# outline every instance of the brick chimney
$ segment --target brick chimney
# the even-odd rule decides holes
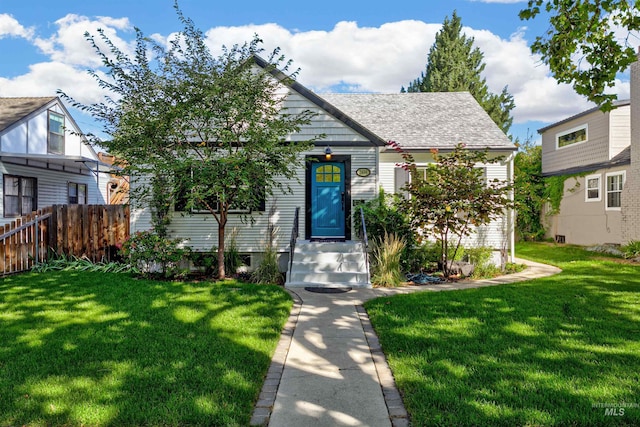
[[[631,137],[630,143],[631,147],[631,163],[626,174],[626,179],[622,193],[621,209],[622,223],[622,240],[623,244],[636,240],[640,240],[640,61],[636,60],[630,67],[630,115]],[[640,49],[638,54],[640,57]]]

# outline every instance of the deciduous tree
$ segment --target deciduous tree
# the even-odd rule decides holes
[[[510,197],[511,185],[504,181],[494,179],[487,182],[483,169],[477,166],[490,164],[502,161],[500,157],[490,158],[487,150],[469,150],[462,144],[458,144],[452,152],[447,154],[439,154],[437,150],[432,150],[435,162],[429,164],[424,168],[419,168],[411,154],[403,150],[396,143],[390,143],[393,148],[402,155],[404,161],[402,165],[410,174],[411,179],[405,188],[409,195],[402,207],[408,215],[413,227],[428,236],[436,238],[441,245],[441,262],[445,276],[449,277],[450,265],[449,260],[454,258],[464,237],[471,235],[477,227],[489,224],[493,220],[502,217],[512,204]]]
[[[552,74],[559,82],[572,84],[576,92],[599,105],[606,111],[611,110],[616,94],[606,93],[607,89],[614,86],[617,73],[625,71],[637,58],[635,51],[628,43],[631,32],[640,30],[640,14],[638,0],[529,0],[526,8],[520,11],[519,16],[521,20],[531,20],[542,14],[549,22],[549,28],[544,34],[537,37],[531,47],[532,52],[541,54],[543,62],[549,66]]]
[[[231,209],[256,210],[265,198],[277,191],[290,190],[286,183],[296,179],[296,171],[303,161],[299,153],[310,148],[311,140],[296,143],[284,142],[286,136],[296,132],[314,116],[310,111],[289,113],[283,104],[283,85],[293,81],[297,72],[290,72],[290,63],[276,49],[265,61],[259,58],[261,40],[256,36],[250,42],[224,49],[220,56],[214,56],[206,45],[203,33],[195,27],[193,21],[184,16],[176,3],[175,8],[184,28],[166,49],[137,31],[135,55],[133,59],[117,46],[100,30],[98,40],[91,34],[85,35],[103,61],[107,75],[91,71],[99,85],[111,93],[102,103],[84,105],[70,100],[102,122],[109,139],[99,143],[124,160],[126,173],[139,177],[150,176],[153,185],[143,186],[143,190],[156,189],[153,204],[166,211],[172,203],[188,214],[195,210],[210,212],[218,224],[218,277],[224,278],[225,229]],[[167,219],[167,212],[160,212],[155,218]],[[149,194],[140,191],[136,194],[139,199]]]

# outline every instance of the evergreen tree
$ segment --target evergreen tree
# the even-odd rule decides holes
[[[507,133],[512,123],[511,111],[515,106],[513,99],[505,87],[500,94],[494,94],[489,92],[486,81],[481,75],[485,67],[483,60],[484,55],[478,48],[473,46],[474,38],[468,38],[462,31],[461,19],[454,10],[451,19],[445,18],[442,28],[436,35],[435,42],[430,49],[427,61],[426,72],[422,72],[420,77],[410,82],[406,91],[411,92],[445,92],[466,91],[470,92],[498,126]]]

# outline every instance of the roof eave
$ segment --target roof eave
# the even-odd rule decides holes
[[[295,80],[291,80],[281,71],[274,67],[269,71],[273,76],[303,96],[314,104],[321,108],[346,125],[369,140],[371,144],[380,147],[387,145],[387,141],[372,132],[360,124],[345,113],[322,98],[306,87]],[[269,64],[267,61],[255,54],[254,59],[257,65],[263,68],[268,68]]]

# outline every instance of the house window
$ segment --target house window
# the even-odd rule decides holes
[[[330,165],[325,165],[317,168],[316,171],[316,182],[341,182],[341,170],[338,166]]]
[[[586,188],[585,195],[585,202],[594,202],[601,201],[601,174],[591,175],[585,177]]]
[[[588,137],[588,127],[589,126],[585,125],[580,127],[574,128],[564,132],[556,134],[556,147],[561,148],[578,143],[587,141]]]
[[[24,177],[9,175],[3,175],[3,191],[4,189],[3,199],[4,217],[19,217],[33,212],[37,207],[36,199],[37,191],[37,183],[35,178]]]
[[[625,178],[625,173],[623,172],[616,173],[606,174],[606,209],[619,210],[621,207],[621,196]]]
[[[399,194],[406,198],[410,197],[404,188],[407,184],[411,182],[411,175],[408,171],[401,167],[397,167],[394,171],[394,188],[395,194]],[[488,181],[488,172],[486,167],[482,166],[476,166],[473,168],[480,171],[479,177],[486,184]],[[428,166],[417,166],[416,168],[419,175],[424,179],[427,177],[426,172]]]
[[[49,117],[48,124],[48,154],[64,154],[64,135],[65,119],[64,115],[51,111],[48,112]]]
[[[257,205],[251,208],[240,206],[231,206],[229,213],[249,213],[252,211],[264,212],[266,208],[266,195],[264,189],[256,187],[255,193],[258,197]],[[209,205],[214,211],[219,211],[219,204],[217,199],[215,196],[211,196],[207,201],[207,203],[202,203],[193,207],[190,211],[192,213],[210,213],[210,212],[206,205]],[[187,193],[189,189],[182,186],[177,192],[174,208],[175,211],[186,211],[187,199]],[[193,172],[191,170],[188,175],[193,176]]]
[[[68,182],[68,204],[87,204],[88,197],[87,196],[87,185],[78,183]]]

